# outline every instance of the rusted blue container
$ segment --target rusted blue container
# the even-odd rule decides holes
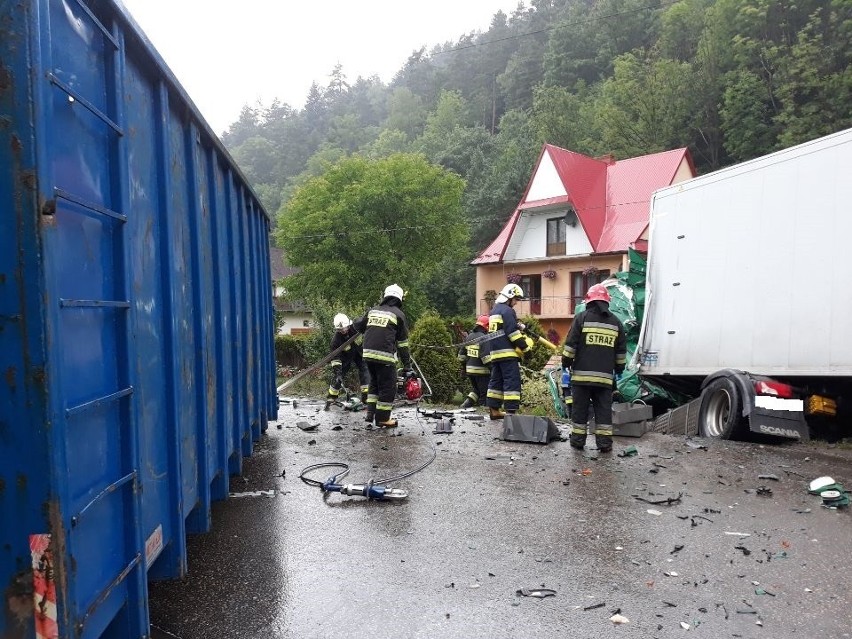
[[[157,53],[122,7],[110,0],[0,0],[0,638],[132,638],[148,636],[147,579],[181,577],[186,571],[186,534],[210,529],[211,501],[227,497],[229,475],[237,472],[276,409],[273,355],[273,319],[268,243],[270,221],[242,174]]]

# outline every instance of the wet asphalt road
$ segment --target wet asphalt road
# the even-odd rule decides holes
[[[431,433],[438,421],[417,415],[412,408],[399,409],[400,427],[392,431],[365,431],[361,413],[317,412],[322,404],[300,402],[296,408],[282,403],[278,428],[272,424],[245,465],[244,477],[231,478],[231,492],[274,491],[274,496],[237,496],[214,506],[214,532],[189,538],[190,578],[151,585],[151,616],[156,638],[175,636],[183,639],[326,638],[394,638],[681,637],[699,633],[707,637],[852,637],[852,530],[849,510],[828,510],[805,488],[810,480],[825,473],[852,488],[852,453],[819,445],[762,446],[754,443],[708,442],[708,451],[690,447],[684,438],[649,433],[640,439],[616,438],[614,454],[597,456],[592,436],[582,454],[559,440],[546,445],[500,441],[501,423],[457,418],[453,435]],[[333,460],[352,464],[348,481],[359,483],[412,470],[429,459],[435,446],[436,461],[416,475],[392,485],[410,491],[409,500],[394,504],[322,493],[298,480],[299,471],[311,464]],[[557,595],[541,599],[516,595],[518,589],[554,589]],[[653,501],[681,496],[673,505],[654,505],[637,500],[634,495]],[[320,424],[316,432],[304,432],[294,425],[299,420]],[[619,458],[616,454],[631,444],[639,448],[639,456]],[[630,622],[616,627],[609,619],[618,610]],[[772,489],[769,497],[754,493],[760,485]],[[334,471],[319,471],[312,475],[323,480]],[[779,480],[757,478],[759,474],[774,474]]]

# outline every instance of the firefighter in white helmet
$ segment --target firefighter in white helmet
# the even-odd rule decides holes
[[[337,400],[343,387],[345,377],[351,367],[355,367],[358,372],[360,384],[361,401],[366,404],[369,385],[369,375],[367,366],[363,359],[362,352],[363,336],[359,335],[355,340],[346,345],[343,349],[330,363],[332,374],[325,407],[327,411],[333,402]],[[330,351],[335,351],[356,334],[350,318],[345,313],[337,313],[332,320],[335,331],[330,346]]]
[[[391,419],[390,414],[396,394],[397,384],[396,362],[398,357],[404,368],[406,375],[411,373],[407,320],[402,308],[404,293],[400,285],[392,284],[385,288],[382,301],[365,315],[354,323],[354,328],[364,335],[363,356],[368,368],[370,379],[367,400],[368,411],[364,421],[372,423],[374,419],[377,426],[385,428],[397,427],[397,421]]]
[[[497,296],[495,305],[491,310],[489,317],[489,333],[502,331],[502,335],[490,341],[488,358],[491,366],[491,374],[488,386],[486,401],[491,420],[503,418],[506,413],[515,413],[519,409],[521,393],[520,360],[522,354],[530,350],[534,344],[532,339],[523,334],[519,325],[514,307],[517,300],[523,299],[524,293],[520,286],[510,283],[505,286]]]

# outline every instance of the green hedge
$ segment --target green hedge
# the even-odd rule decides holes
[[[442,318],[434,312],[426,312],[417,322],[410,334],[410,341],[412,345],[412,354],[432,390],[432,402],[447,403],[451,402],[461,382],[460,367],[456,358],[456,349],[445,347],[456,341]],[[436,349],[429,346],[441,346],[445,348]]]
[[[285,335],[275,335],[275,355],[278,366],[299,368],[299,369],[307,367],[307,360],[305,352],[306,337],[285,334]]]

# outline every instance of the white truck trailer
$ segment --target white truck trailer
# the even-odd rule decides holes
[[[704,436],[734,438],[750,432],[807,440],[811,427],[831,419],[852,431],[852,308],[852,128],[657,191],[652,198],[647,279],[647,305],[640,336],[641,376],[700,398],[699,429]]]

